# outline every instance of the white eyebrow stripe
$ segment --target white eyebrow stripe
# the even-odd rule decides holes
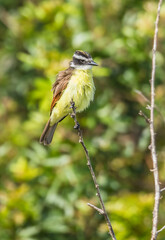
[[[88,59],[87,57],[84,57],[80,55],[74,54],[73,57],[77,59],[85,60],[89,60]]]
[[[93,66],[91,65],[75,65],[73,62],[69,65],[72,67],[76,69],[86,70],[91,69],[92,69]]]

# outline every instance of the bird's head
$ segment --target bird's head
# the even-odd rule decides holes
[[[90,54],[84,51],[78,50],[76,51],[75,52],[73,56],[73,60],[70,62],[70,66],[76,69],[80,69],[85,70],[90,69],[94,66],[98,66],[99,65],[95,62],[93,60]]]

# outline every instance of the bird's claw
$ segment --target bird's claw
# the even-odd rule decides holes
[[[74,127],[74,129],[79,129],[80,125],[78,122],[77,122]]]

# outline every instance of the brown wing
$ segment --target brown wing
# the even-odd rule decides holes
[[[52,87],[53,95],[53,99],[51,104],[50,113],[50,115],[57,102],[60,98],[63,92],[67,86],[68,83],[72,75],[74,69],[70,67],[69,68],[63,71],[59,72],[59,75],[58,73],[57,78],[55,82]]]

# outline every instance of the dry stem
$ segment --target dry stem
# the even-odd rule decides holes
[[[159,231],[158,229],[157,234],[164,230],[165,228],[165,226],[163,226]]]
[[[108,227],[109,233],[113,240],[116,240],[115,234],[112,227],[110,220],[106,211],[102,197],[100,191],[99,186],[96,179],[96,176],[93,169],[90,158],[88,151],[84,143],[81,129],[76,117],[76,109],[75,104],[72,99],[71,103],[71,107],[73,112],[72,112],[71,116],[74,120],[75,124],[74,128],[77,129],[79,138],[79,142],[80,142],[85,152],[86,157],[87,161],[87,165],[89,169],[95,186],[97,193],[98,198],[101,206],[101,209],[100,209],[93,205],[88,203],[89,206],[93,208],[101,214],[104,215],[106,222]]]
[[[158,26],[160,15],[160,10],[162,2],[162,0],[159,0],[155,25],[155,29],[153,45],[152,65],[151,82],[150,80],[151,86],[151,95],[150,118],[150,126],[151,144],[151,148],[150,146],[154,172],[153,170],[155,189],[155,198],[153,214],[153,218],[152,233],[151,240],[156,240],[158,232],[157,230],[158,220],[159,205],[160,197],[160,193],[159,176],[158,167],[156,150],[155,141],[154,121],[154,114],[155,94],[155,76],[156,60],[157,40],[158,30]]]

